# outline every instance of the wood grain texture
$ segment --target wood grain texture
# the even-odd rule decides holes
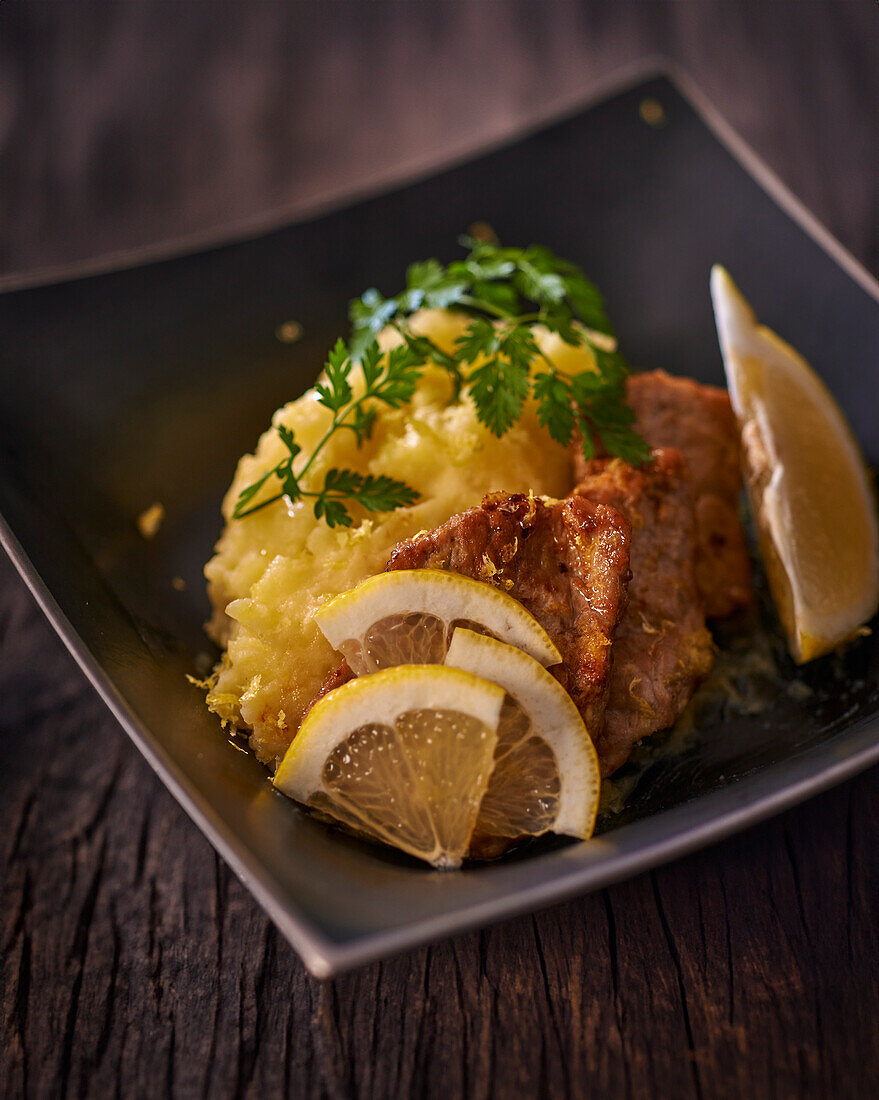
[[[316,982],[154,776],[83,678],[4,559],[0,575],[0,1096],[563,1097],[863,1097],[879,1095],[879,768],[722,844],[600,893],[361,969],[330,983]],[[59,4],[2,5],[0,16],[0,188],[17,214],[0,225],[0,270],[27,270],[220,225],[335,186],[354,162],[365,174],[449,143],[464,126],[472,139],[635,58],[661,49],[683,61],[731,120],[843,241],[875,271],[879,254],[879,174],[876,159],[876,4],[844,3],[545,4],[536,25],[519,3],[418,5],[376,5],[350,23],[342,5],[293,5],[286,20],[274,4],[236,7],[130,2],[112,9],[89,3],[62,19]],[[344,67],[366,38],[392,59],[397,83],[378,88]],[[473,113],[473,89],[454,76],[463,56],[490,111]],[[320,126],[331,119],[355,120],[355,148]],[[308,58],[320,57],[326,80],[309,100]],[[185,64],[200,76],[183,93],[170,77]],[[512,52],[486,50],[502,27]],[[437,7],[460,16],[454,30]],[[248,94],[226,94],[233,78]],[[439,60],[425,67],[428,46]]]
[[[322,204],[471,152],[518,131],[523,121],[581,101],[623,66],[661,53],[682,64],[716,106],[809,208],[817,211],[841,241],[874,269],[879,265],[879,63],[879,10],[870,0],[421,0],[304,0],[246,4],[217,0],[130,0],[110,6],[104,0],[0,1],[0,194],[15,216],[0,219],[0,275],[73,263],[118,251],[204,234]]]
[[[0,1094],[7,1096],[143,1096],[472,1097],[549,1096],[874,1096],[879,1088],[879,925],[874,914],[879,884],[879,773],[876,769],[758,828],[675,864],[588,897],[374,965],[324,984],[308,976],[290,947],[166,792],[89,687],[5,561],[0,566],[0,766],[2,901],[0,908]]]

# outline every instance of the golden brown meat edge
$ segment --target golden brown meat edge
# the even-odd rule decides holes
[[[627,760],[635,744],[651,734],[675,724],[701,681],[712,670],[714,650],[696,580],[696,524],[692,487],[686,463],[678,449],[657,449],[652,463],[639,470],[618,459],[597,459],[582,465],[583,477],[575,492],[616,509],[631,521],[629,604],[617,628],[613,649],[613,664],[604,726],[595,740],[603,775],[610,775]]]
[[[625,608],[629,569],[630,524],[614,509],[577,496],[554,502],[519,494],[498,493],[487,496],[480,506],[452,517],[441,526],[398,544],[389,563],[388,569],[445,568],[492,584],[518,599],[546,630],[562,654],[563,663],[551,670],[573,698],[594,740],[602,728],[609,689],[613,642],[617,624]]]
[[[651,448],[677,448],[685,459],[692,479],[697,537],[696,579],[708,619],[722,618],[750,605],[752,598],[751,571],[744,534],[739,517],[739,499],[742,485],[739,434],[727,391],[658,370],[632,375],[627,382],[627,400],[636,415],[635,427]],[[586,472],[586,461],[576,445],[574,449],[575,481],[581,481]]]

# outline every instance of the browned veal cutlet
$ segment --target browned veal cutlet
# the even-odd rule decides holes
[[[555,502],[532,496],[500,493],[486,496],[480,506],[454,516],[439,527],[398,544],[387,569],[441,568],[451,570],[492,584],[508,592],[525,606],[545,629],[562,654],[563,664],[551,670],[571,695],[594,739],[602,727],[611,667],[611,648],[619,618],[625,607],[629,567],[630,523],[615,509],[578,496]]]
[[[604,725],[595,738],[603,775],[610,775],[627,760],[636,742],[675,723],[701,680],[710,672],[713,662],[713,647],[696,582],[696,525],[690,475],[680,451],[670,448],[655,450],[653,462],[639,470],[618,459],[596,459],[584,464],[576,493],[620,511],[631,523],[629,603],[616,631],[613,647],[613,665]]]
[[[752,603],[751,571],[738,508],[741,485],[739,434],[727,391],[655,370],[631,376],[627,383],[627,400],[636,415],[635,427],[651,448],[676,447],[683,455],[691,475],[695,506],[697,547],[696,572],[698,586],[708,619],[722,618]],[[586,461],[578,450],[575,454],[575,481],[583,479]]]

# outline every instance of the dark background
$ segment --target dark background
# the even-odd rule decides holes
[[[186,0],[54,3],[0,1],[0,273],[27,272],[193,235],[216,235],[324,204],[464,155],[588,96],[610,73],[657,53],[680,62],[725,117],[846,246],[874,271],[879,263],[879,146],[876,127],[879,92],[879,11],[873,0],[748,0],[580,3],[566,0],[395,0],[227,3]]]
[[[651,874],[561,907],[363,969],[332,983],[317,983],[154,777],[94,695],[5,563],[0,563],[0,1095],[125,1095],[502,1096],[870,1096],[879,1091],[879,922],[879,774],[876,769],[758,828]],[[244,3],[12,3],[0,0],[0,275],[20,275],[195,238],[211,240],[324,206],[461,156],[576,102],[626,65],[660,53],[675,59],[790,188],[875,275],[879,269],[879,6],[870,2],[627,3],[483,2]]]

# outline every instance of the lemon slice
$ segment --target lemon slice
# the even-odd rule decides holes
[[[761,324],[725,269],[715,265],[711,275],[711,293],[731,399],[741,427],[746,480],[771,590],[794,659],[800,664],[812,659],[857,635],[862,624],[876,612],[879,601],[879,528],[870,478],[859,447],[846,418],[821,379],[794,349]]]
[[[551,832],[587,839],[592,834],[599,800],[600,772],[596,751],[576,706],[555,678],[529,655],[504,643],[459,627],[454,633],[445,663],[499,684],[507,693],[498,728],[493,771],[481,804],[469,854],[486,859],[499,854],[515,839]]]
[[[331,645],[343,654],[356,676],[403,664],[442,664],[455,626],[464,625],[492,635],[522,649],[544,665],[559,664],[561,655],[546,632],[520,603],[505,592],[461,574],[442,570],[418,569],[379,573],[323,605],[315,615],[315,621]]]
[[[352,828],[444,869],[457,867],[466,853],[492,769],[497,726],[505,695],[504,689],[461,670],[437,666],[402,666],[350,681],[323,698],[309,713],[283,759],[274,778],[275,786],[290,797],[320,810]]]

